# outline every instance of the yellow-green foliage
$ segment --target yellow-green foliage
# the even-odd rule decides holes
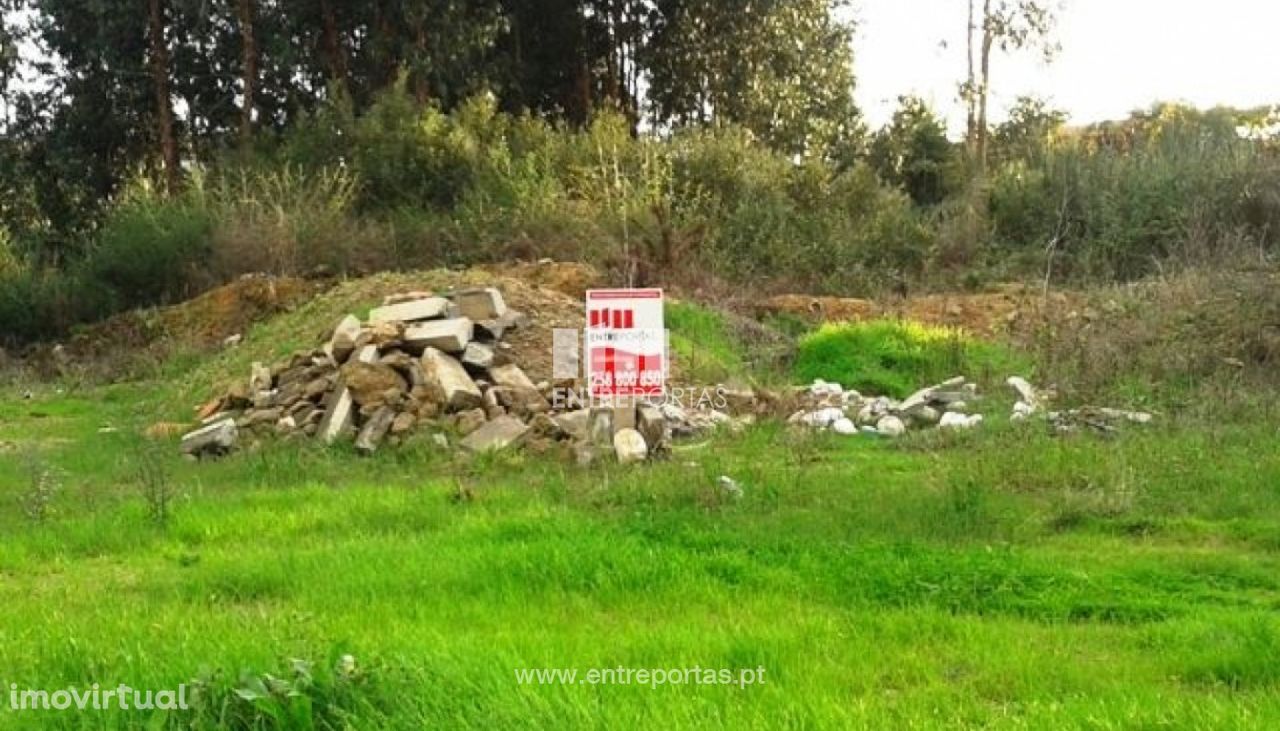
[[[1015,355],[1001,346],[976,339],[955,328],[933,326],[911,321],[882,319],[861,323],[829,323],[801,339],[793,372],[801,382],[821,378],[871,394],[902,397],[919,388],[958,375],[986,379],[1005,371],[1024,370]]]

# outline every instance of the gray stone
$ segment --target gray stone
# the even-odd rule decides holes
[[[493,287],[462,290],[451,296],[461,315],[476,321],[501,318],[508,312],[507,307],[500,291]]]
[[[463,365],[469,368],[479,370],[487,370],[495,365],[495,354],[492,347],[478,342],[470,342],[466,346],[460,359]]]
[[[525,315],[515,310],[508,310],[503,316],[490,319],[479,320],[475,324],[479,337],[495,340],[501,340],[508,331],[527,326],[527,320]]]
[[[393,304],[385,305],[371,310],[368,318],[371,323],[378,323],[413,322],[438,318],[443,316],[449,303],[444,298],[436,297],[427,297]]]
[[[355,343],[361,332],[361,322],[352,315],[348,314],[336,327],[325,349],[326,354],[332,358],[336,363],[343,363],[355,349]]]
[[[331,392],[327,407],[316,431],[317,436],[326,444],[331,444],[352,430],[354,423],[355,403],[349,390],[345,385],[339,385],[335,391]],[[378,357],[378,349],[374,346],[365,346],[354,355],[356,363],[375,363]]]
[[[876,427],[877,432],[885,436],[894,437],[900,436],[906,432],[905,424],[896,416],[888,415],[883,417],[877,422]]]
[[[404,332],[404,342],[407,347],[416,351],[428,348],[435,348],[444,352],[457,354],[463,352],[466,346],[473,338],[473,322],[467,318],[444,319],[409,326]]]
[[[235,447],[238,437],[238,430],[234,419],[225,418],[219,421],[208,425],[184,435],[181,440],[181,452],[185,455],[198,456],[208,454],[217,455],[225,453],[231,450]]]
[[[553,417],[545,413],[541,413],[535,415],[529,422],[529,426],[535,435],[554,440],[560,440],[568,434]]]
[[[495,385],[520,390],[537,391],[536,386],[520,368],[512,363],[490,369],[490,378]]]
[[[576,440],[585,441],[588,436],[588,421],[590,412],[584,408],[580,410],[562,413],[552,417],[560,429]]]
[[[505,409],[508,413],[527,418],[535,414],[548,412],[551,408],[550,403],[537,390],[511,388],[503,386],[494,386],[488,390]]]
[[[856,435],[859,431],[857,425],[850,419],[846,417],[838,420],[831,425],[831,430],[842,435]]]
[[[464,449],[473,452],[482,452],[502,449],[519,443],[528,433],[529,429],[522,421],[510,416],[503,416],[487,423],[463,439],[461,444]]]
[[[670,440],[670,429],[659,408],[649,404],[640,404],[636,410],[636,427],[652,450],[656,450],[667,444]]]
[[[482,409],[476,408],[460,412],[454,417],[456,427],[459,433],[464,436],[468,435],[480,428],[487,422],[487,413]]]
[[[252,411],[240,419],[239,426],[249,428],[262,424],[273,424],[281,419],[283,415],[283,410],[278,407],[274,407]]]
[[[251,373],[249,385],[249,389],[250,393],[254,393],[271,390],[273,378],[270,369],[259,362],[254,362],[251,367]]]
[[[478,387],[457,360],[434,348],[427,348],[421,359],[422,371],[428,387],[439,400],[442,406],[449,411],[459,411],[483,406],[483,397]]]
[[[629,464],[644,461],[648,455],[648,447],[643,437],[637,430],[630,428],[625,428],[618,431],[613,437],[613,446],[620,464]]]
[[[366,422],[360,431],[355,443],[355,448],[359,453],[367,455],[374,452],[389,430],[395,417],[394,410],[384,405],[376,411]]]
[[[606,407],[595,407],[590,410],[587,425],[587,440],[598,446],[612,445],[613,429],[613,409]]]

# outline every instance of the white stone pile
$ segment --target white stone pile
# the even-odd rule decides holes
[[[915,392],[901,401],[884,396],[865,397],[854,390],[843,388],[840,384],[817,380],[799,393],[806,406],[790,416],[787,422],[815,429],[826,429],[842,435],[864,434],[891,437],[901,436],[911,429],[934,428],[961,430],[973,428],[983,421],[982,414],[970,414],[970,405],[979,399],[976,385],[963,377],[957,377]]]

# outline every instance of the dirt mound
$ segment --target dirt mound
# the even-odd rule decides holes
[[[1000,286],[994,292],[933,294],[878,302],[864,299],[787,294],[770,298],[757,308],[759,314],[786,314],[815,322],[834,321],[858,321],[887,317],[918,321],[928,324],[957,327],[975,334],[989,337],[1004,334],[1028,322],[1042,320],[1046,312],[1076,307],[1083,300],[1079,295],[1063,292],[1052,292],[1047,299],[1041,289],[1011,283]]]
[[[74,358],[87,358],[102,355],[121,348],[145,348],[163,340],[172,345],[180,344],[198,348],[206,348],[222,343],[226,338],[243,333],[254,323],[290,308],[314,295],[320,287],[299,278],[249,275],[228,284],[215,288],[193,299],[173,306],[126,312],[78,331],[65,346],[67,354]]]
[[[518,279],[533,285],[565,294],[578,300],[583,300],[588,289],[600,287],[606,282],[598,270],[587,264],[575,262],[554,262],[545,260],[535,263],[519,263],[486,267],[496,276]]]

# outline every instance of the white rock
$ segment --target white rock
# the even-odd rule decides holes
[[[718,478],[717,483],[721,490],[732,497],[739,498],[743,497],[743,490],[737,481],[726,475],[722,475]]]
[[[810,394],[816,397],[838,396],[843,394],[843,387],[837,383],[830,383],[826,382],[821,379],[815,379],[814,383],[810,386],[809,390]]]
[[[831,430],[839,434],[846,435],[855,435],[859,433],[859,430],[852,420],[846,417],[836,421],[830,426]]]
[[[1019,401],[1014,404],[1011,417],[1012,421],[1021,421],[1026,419],[1035,413],[1036,409],[1025,401]]]
[[[827,407],[803,414],[800,418],[800,423],[810,427],[822,429],[828,428],[835,422],[845,418],[843,410],[836,407]]]
[[[1017,376],[1010,376],[1006,381],[1007,385],[1014,389],[1020,401],[1030,406],[1035,410],[1039,408],[1040,404],[1040,400],[1034,387],[1024,378]]]
[[[624,428],[617,431],[612,440],[617,459],[622,464],[629,464],[644,461],[648,454],[648,447],[643,437],[636,429]]]
[[[876,429],[880,434],[891,437],[897,437],[903,435],[906,431],[906,425],[896,416],[889,415],[881,418],[876,425]]]
[[[972,415],[968,415],[955,412],[948,412],[943,414],[939,424],[939,428],[953,430],[965,430],[973,428],[982,422],[983,418],[982,414]]]
[[[368,318],[370,323],[382,323],[411,322],[435,319],[443,316],[449,303],[446,299],[438,297],[427,297],[388,305],[372,309]]]

